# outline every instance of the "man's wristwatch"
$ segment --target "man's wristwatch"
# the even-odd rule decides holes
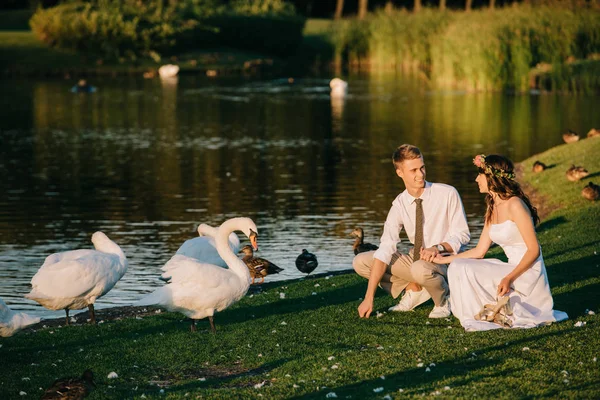
[[[446,251],[445,247],[441,244],[437,244],[436,246],[437,250],[441,253],[446,252]]]

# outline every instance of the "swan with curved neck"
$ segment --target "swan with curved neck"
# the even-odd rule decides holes
[[[124,253],[118,245],[107,237],[104,233],[98,231],[93,234],[91,240],[96,250],[83,249],[50,254],[31,281],[32,289],[25,297],[34,300],[50,310],[64,309],[66,313],[66,325],[69,325],[69,310],[88,307],[92,323],[96,324],[95,317],[94,304],[96,299],[108,293],[127,271],[128,263]]]
[[[246,293],[250,284],[250,274],[244,262],[238,258],[229,245],[229,235],[235,231],[242,231],[250,240],[253,247],[257,249],[257,229],[255,223],[249,218],[234,218],[224,222],[216,231],[215,238],[216,248],[220,257],[226,262],[228,269],[224,269],[217,265],[201,262],[196,259],[182,255],[176,255],[168,262],[172,264],[170,280],[167,285],[163,286],[139,301],[137,305],[156,305],[164,307],[168,310],[182,313],[193,320],[191,328],[195,331],[195,320],[209,318],[212,331],[215,332],[213,317],[214,313],[225,309],[242,298]]]

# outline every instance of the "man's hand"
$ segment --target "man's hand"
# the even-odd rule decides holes
[[[420,254],[420,259],[429,262],[434,262],[435,257],[439,254],[440,254],[439,250],[434,246],[433,247],[421,249]]]
[[[374,301],[365,299],[361,303],[358,308],[359,317],[362,318],[369,318],[369,317],[373,310],[373,302]]]

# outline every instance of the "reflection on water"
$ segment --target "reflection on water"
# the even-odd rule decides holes
[[[121,246],[129,259],[129,271],[110,293],[96,304],[100,307],[129,304],[159,284],[157,272],[183,242],[197,234],[195,228],[200,221],[215,225],[232,216],[250,216],[259,226],[260,254],[286,270],[266,280],[298,278],[294,260],[303,247],[318,255],[320,272],[352,268],[352,240],[348,235],[356,225],[365,228],[367,242],[377,242],[391,201],[403,188],[393,171],[389,157],[396,146],[407,141],[418,145],[425,152],[429,180],[452,184],[460,191],[475,238],[480,230],[483,201],[473,182],[476,173],[470,162],[474,154],[499,152],[519,160],[560,143],[560,131],[567,128],[582,132],[600,124],[594,109],[598,97],[556,96],[518,96],[428,92],[418,85],[392,76],[350,77],[348,95],[341,99],[329,99],[329,79],[286,79],[267,81],[219,80],[183,76],[173,80],[96,80],[97,94],[70,94],[71,81],[1,81],[0,119],[0,296],[14,308],[34,310],[37,314],[61,316],[60,312],[48,312],[22,297],[29,289],[29,281],[50,252],[91,247],[90,236],[100,229]]]

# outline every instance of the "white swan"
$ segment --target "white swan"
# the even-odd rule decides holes
[[[338,78],[333,78],[330,82],[331,93],[331,97],[338,97],[336,98],[345,97],[347,93],[347,91],[348,83]]]
[[[4,301],[0,297],[0,337],[9,337],[30,325],[36,324],[40,321],[40,317],[36,317],[20,312],[15,312],[8,307]]]
[[[168,78],[175,77],[178,73],[180,68],[176,65],[170,64],[169,64],[161,66],[158,70],[159,76],[162,78]]]
[[[197,229],[199,236],[185,241],[177,251],[176,254],[190,257],[209,264],[219,265],[226,268],[227,266],[226,262],[219,256],[214,238],[218,230],[218,229],[206,224],[200,224]],[[232,232],[229,236],[229,246],[233,252],[237,254],[240,248],[240,241],[237,235]]]
[[[121,278],[127,270],[128,264],[126,257],[120,247],[101,232],[95,232],[92,236],[91,240],[96,250],[75,250],[52,254],[46,258],[45,262],[32,279],[31,283],[33,288],[25,297],[34,300],[46,308],[53,310],[65,309],[66,314],[66,324],[69,325],[69,310],[76,309],[89,308],[92,323],[95,323],[94,303],[96,299],[108,293]]]
[[[249,218],[234,218],[226,221],[218,228],[215,237],[217,251],[222,259],[226,261],[229,269],[224,269],[217,265],[201,262],[193,258],[182,255],[175,255],[170,261],[176,265],[172,270],[173,274],[169,283],[153,292],[138,302],[137,305],[159,305],[170,311],[180,312],[192,319],[192,330],[195,330],[195,320],[208,317],[213,332],[215,332],[213,317],[214,313],[223,310],[243,297],[249,288],[250,282],[250,275],[248,269],[244,263],[230,248],[228,239],[230,234],[237,230],[242,231],[249,238],[253,248],[257,249],[257,229],[255,223]]]

